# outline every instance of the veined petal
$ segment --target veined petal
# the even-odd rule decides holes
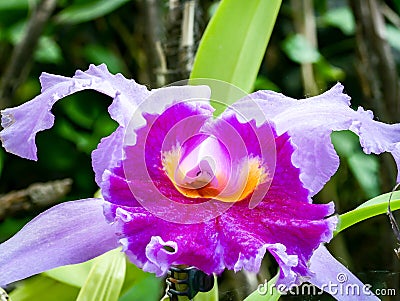
[[[400,124],[390,125],[373,120],[373,113],[360,108],[356,111],[350,108],[350,97],[343,93],[343,88],[342,84],[337,84],[330,90],[320,95],[306,99],[298,100],[287,97],[282,94],[269,91],[260,91],[252,94],[233,105],[234,109],[238,110],[247,118],[254,118],[259,123],[263,123],[266,119],[271,121],[275,124],[278,135],[286,132],[290,134],[292,142],[297,148],[292,157],[293,164],[301,170],[301,179],[306,188],[310,190],[310,196],[315,195],[336,171],[339,165],[339,159],[330,140],[331,131],[350,130],[359,135],[361,144],[365,152],[379,154],[383,152],[391,152],[397,164],[398,170],[400,170]],[[400,182],[400,172],[396,179]]]
[[[1,123],[4,129],[0,133],[0,138],[4,147],[7,151],[28,159],[37,160],[37,150],[35,139],[37,133],[52,127],[54,123],[54,116],[51,112],[53,105],[59,100],[76,92],[89,89],[98,91],[113,98],[113,101],[108,110],[112,118],[118,122],[120,126],[117,131],[107,137],[103,138],[98,148],[92,155],[93,165],[97,184],[100,185],[104,170],[113,167],[122,157],[122,146],[124,142],[126,129],[129,124],[133,130],[145,122],[143,118],[138,118],[139,120],[131,122],[133,117],[141,117],[141,112],[156,113],[161,113],[167,105],[177,100],[185,100],[197,98],[208,99],[210,95],[210,88],[203,86],[190,86],[170,87],[148,91],[146,87],[138,84],[133,80],[128,80],[120,74],[114,75],[108,71],[106,65],[102,64],[98,66],[90,65],[89,69],[85,72],[78,70],[73,77],[67,77],[43,73],[40,78],[42,89],[41,94],[30,101],[14,108],[9,108],[1,111],[2,117]],[[130,140],[134,145],[135,137],[134,131],[125,141],[129,144]],[[140,113],[135,115],[136,110]]]
[[[148,126],[137,130],[137,145],[125,147],[126,155],[120,167],[105,172],[104,176],[106,185],[102,187],[107,204],[105,212],[109,222],[115,222],[120,240],[125,252],[133,262],[147,271],[162,275],[166,273],[170,265],[177,264],[192,265],[207,273],[221,273],[225,267],[237,271],[243,269],[255,272],[259,270],[262,258],[267,250],[275,257],[281,267],[280,283],[289,285],[301,283],[310,274],[308,263],[314,250],[322,243],[330,240],[337,221],[337,217],[329,217],[334,211],[333,204],[310,204],[308,193],[299,179],[300,169],[293,166],[291,159],[295,149],[290,140],[290,136],[286,133],[276,138],[274,130],[255,126],[255,122],[241,123],[233,116],[223,116],[222,124],[217,123],[214,128],[209,116],[187,104],[175,104],[167,109],[161,116],[147,114]],[[220,139],[234,158],[241,158],[242,154],[235,147],[241,141],[244,146],[244,155],[259,156],[267,160],[276,159],[275,174],[269,187],[256,206],[250,206],[251,195],[240,201],[229,203],[188,198],[181,194],[167,176],[162,166],[160,152],[164,144],[168,149],[180,141],[191,142],[191,135],[198,135],[202,133],[212,134]],[[135,197],[139,201],[154,202],[154,209],[148,211],[135,201]],[[193,149],[188,147],[188,152],[195,151],[198,144],[204,141],[203,136],[195,136]],[[206,211],[214,208],[210,204],[230,204],[229,207],[213,210],[211,215]],[[271,142],[272,152],[267,151],[264,157],[262,151],[264,141]],[[272,135],[269,139],[265,139],[258,144],[257,137],[269,137],[265,134]],[[148,168],[138,168],[140,162],[146,162]],[[161,195],[174,201],[165,203]],[[147,189],[144,184],[153,183],[153,188]],[[167,141],[166,134],[170,134],[174,139]],[[233,129],[239,139],[233,138]],[[230,131],[220,130],[230,127]],[[144,154],[143,149],[150,150]],[[152,181],[147,180],[150,174]],[[191,121],[185,124],[183,120]]]
[[[0,133],[0,137],[4,147],[7,151],[28,159],[37,160],[37,149],[35,143],[35,137],[38,132],[52,127],[54,123],[54,115],[50,112],[54,104],[60,99],[79,91],[90,89],[96,90],[109,96],[115,99],[109,110],[112,118],[119,122],[123,127],[130,117],[130,113],[138,103],[151,93],[143,86],[135,83],[135,81],[125,79],[121,74],[115,75],[110,74],[105,65],[96,66],[92,65],[86,72],[79,71],[71,78],[43,73],[40,79],[42,87],[42,93],[30,101],[14,108],[9,108],[2,111],[2,125],[4,128]]]
[[[85,199],[63,203],[53,207],[36,217],[26,225],[14,236],[0,245],[0,286],[4,286],[10,283],[59,266],[80,263],[91,259],[117,247],[117,239],[114,228],[107,223],[103,214],[103,207],[104,201],[100,199]]]
[[[331,255],[327,249],[322,244],[314,253],[310,261],[310,269],[313,274],[308,281],[330,294],[338,300],[345,301],[355,301],[380,300],[369,290],[370,286],[364,284],[345,267]]]

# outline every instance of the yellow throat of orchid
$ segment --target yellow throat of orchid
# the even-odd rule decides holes
[[[247,157],[242,159],[237,162],[232,162],[228,150],[213,136],[209,136],[198,143],[187,152],[187,145],[194,141],[189,138],[182,147],[176,146],[170,150],[162,153],[162,164],[167,175],[178,191],[187,197],[192,198],[210,198],[226,202],[236,202],[244,199],[252,193],[259,185],[267,180],[268,174],[265,168],[261,164],[261,160],[257,157]]]

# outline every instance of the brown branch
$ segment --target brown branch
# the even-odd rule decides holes
[[[316,20],[315,21],[314,7],[313,0],[292,0],[291,3],[293,15],[293,21],[295,29],[299,34],[303,35],[308,42],[314,47],[317,48],[318,47],[317,43]],[[312,63],[301,63],[301,72],[304,90],[305,94],[308,96],[312,96],[316,95],[320,92],[317,84]]]
[[[164,29],[162,7],[165,2],[158,0],[147,0],[139,2],[141,11],[140,16],[140,26],[143,33],[142,42],[144,45],[143,49],[146,55],[147,71],[148,82],[152,88],[160,87],[165,85],[165,80],[163,75],[166,68],[165,57],[161,45],[161,39]]]
[[[397,73],[395,61],[389,44],[387,43],[385,24],[380,4],[378,0],[354,0],[349,2],[354,13],[357,24],[357,30],[356,32],[358,61],[356,65],[362,88],[364,95],[381,119],[392,122],[398,120],[400,112],[399,91],[399,79]]]
[[[24,37],[16,46],[11,55],[10,61],[6,69],[0,85],[0,110],[11,105],[12,105],[12,96],[20,83],[24,81],[24,79],[29,72],[29,64],[40,36],[44,27],[55,8],[57,0],[42,0],[37,6],[28,22]]]
[[[46,207],[48,207],[55,204],[71,190],[72,181],[71,178],[43,183],[36,183],[23,190],[16,191],[12,191],[6,194],[0,196],[0,221],[4,220],[7,217],[13,216],[24,212]]]

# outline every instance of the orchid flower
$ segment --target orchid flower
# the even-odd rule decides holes
[[[3,110],[1,140],[6,151],[28,159],[37,160],[35,137],[38,132],[52,127],[55,118],[50,111],[55,102],[73,93],[87,89],[93,89],[114,98],[108,113],[120,125],[110,136],[103,138],[92,154],[93,171],[104,198],[92,198],[62,203],[40,214],[9,240],[0,245],[1,286],[59,266],[84,262],[118,246],[123,246],[122,250],[135,265],[158,276],[165,275],[171,265],[191,265],[209,274],[219,274],[225,269],[258,272],[264,255],[269,251],[279,264],[280,272],[277,284],[288,286],[310,282],[330,292],[324,284],[328,282],[340,284],[337,273],[346,273],[350,284],[363,284],[327,251],[324,245],[330,241],[337,224],[333,203],[313,205],[312,198],[337,170],[340,161],[329,138],[332,131],[351,130],[359,136],[361,145],[366,153],[390,152],[400,169],[400,124],[390,125],[374,121],[372,113],[361,108],[355,111],[349,107],[350,101],[341,84],[318,96],[299,101],[271,91],[260,91],[249,95],[229,107],[217,118],[213,118],[213,108],[210,104],[210,89],[206,86],[177,86],[151,90],[119,75],[110,74],[105,65],[91,66],[86,72],[79,71],[71,78],[43,73],[40,78],[42,90],[40,95],[18,107]],[[362,296],[334,295],[338,300],[377,300],[375,296],[366,293]]]

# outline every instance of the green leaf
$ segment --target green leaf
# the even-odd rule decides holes
[[[35,56],[34,56],[37,61],[43,63],[58,63],[62,61],[62,52],[60,46],[51,38],[47,36],[43,36],[39,38],[38,46],[35,52]]]
[[[5,10],[25,10],[29,9],[30,5],[34,5],[39,0],[13,0],[11,1],[0,1],[0,11]]]
[[[78,264],[63,266],[44,272],[43,274],[60,282],[73,286],[80,288],[84,285],[86,280],[93,265],[95,259],[91,260],[80,264]]]
[[[323,22],[327,25],[339,28],[345,35],[353,35],[355,31],[355,21],[354,16],[351,10],[348,6],[342,6],[344,7],[340,7],[333,9],[328,10],[326,14],[322,17]]]
[[[16,23],[9,27],[5,33],[5,36],[8,41],[15,45],[21,41],[24,35],[24,32],[27,24],[25,20],[23,20]]]
[[[153,301],[159,301],[159,294],[162,288],[162,283],[163,279],[156,277],[153,273],[149,273],[145,272],[137,267],[133,264],[127,260],[126,265],[126,272],[125,281],[121,291],[119,301],[144,300]]]
[[[281,4],[281,0],[257,0],[249,1],[223,0],[219,5],[216,12],[210,21],[201,40],[194,62],[194,64],[190,78],[205,78],[219,80],[229,83],[241,89],[246,93],[251,92],[269,40]],[[217,100],[230,104],[237,100],[228,89],[224,95],[220,95]]]
[[[357,223],[367,219],[381,214],[386,214],[388,207],[388,201],[391,193],[387,193],[376,197],[364,203],[355,209],[339,216],[339,223],[337,228],[334,233],[335,235],[347,228]],[[400,192],[398,191],[393,193],[391,201],[391,210],[394,211],[400,209]]]
[[[123,293],[119,299],[119,301],[143,300],[154,301],[159,301],[159,294],[161,287],[160,280],[153,275],[147,275],[147,277],[143,278],[138,281],[135,281],[133,286],[129,287],[131,288],[124,293]]]
[[[255,91],[260,90],[270,90],[278,92],[280,92],[280,90],[278,86],[271,81],[266,77],[261,75],[259,75],[256,80],[254,84],[253,90]]]
[[[94,263],[84,285],[81,289],[78,296],[77,301],[89,301],[93,300],[100,301],[117,301],[119,297],[125,276],[126,265],[124,253],[121,252],[119,248],[106,253],[101,256],[96,258]]]
[[[386,37],[389,44],[395,49],[400,51],[400,30],[397,28],[391,25],[386,25]]]
[[[56,21],[60,23],[64,23],[75,24],[92,20],[103,16],[108,14],[130,1],[131,0],[112,0],[114,1],[106,0],[97,0],[79,4],[71,5],[66,8],[59,13],[56,17]]]
[[[10,298],[14,301],[55,301],[53,300],[62,301],[68,301],[75,300],[79,292],[78,288],[70,286],[47,277],[42,275],[39,275],[26,280],[25,280],[20,283],[16,289],[9,294]]]
[[[244,301],[274,301],[279,300],[279,299],[281,295],[278,291],[275,286],[275,284],[279,276],[279,271],[272,279],[267,282],[266,280],[265,283],[259,285],[257,289],[247,297]]]
[[[0,223],[0,242],[2,242],[10,238],[11,237],[21,229],[25,224],[29,222],[31,218],[27,217],[22,218],[12,218],[8,217]]]
[[[400,13],[400,0],[396,0],[392,1],[394,2],[397,12],[398,13]]]
[[[377,157],[365,154],[362,150],[359,143],[359,138],[353,133],[349,131],[342,131],[340,132],[335,132],[331,135],[332,141],[338,153],[340,158],[344,158],[347,162],[350,169],[368,198],[378,195],[380,193],[379,172],[379,162]]]
[[[332,65],[323,57],[321,56],[319,60],[315,63],[315,67],[316,73],[326,81],[341,81],[345,79],[345,73],[342,69]]]
[[[110,71],[113,73],[117,73],[126,70],[126,67],[122,59],[114,52],[110,49],[99,45],[90,44],[84,48],[84,54],[88,61],[93,62],[91,63],[98,64],[105,63]]]
[[[303,35],[299,34],[295,34],[288,37],[283,41],[282,47],[287,56],[293,61],[300,64],[307,63],[316,63],[320,59],[321,55],[318,51]]]

